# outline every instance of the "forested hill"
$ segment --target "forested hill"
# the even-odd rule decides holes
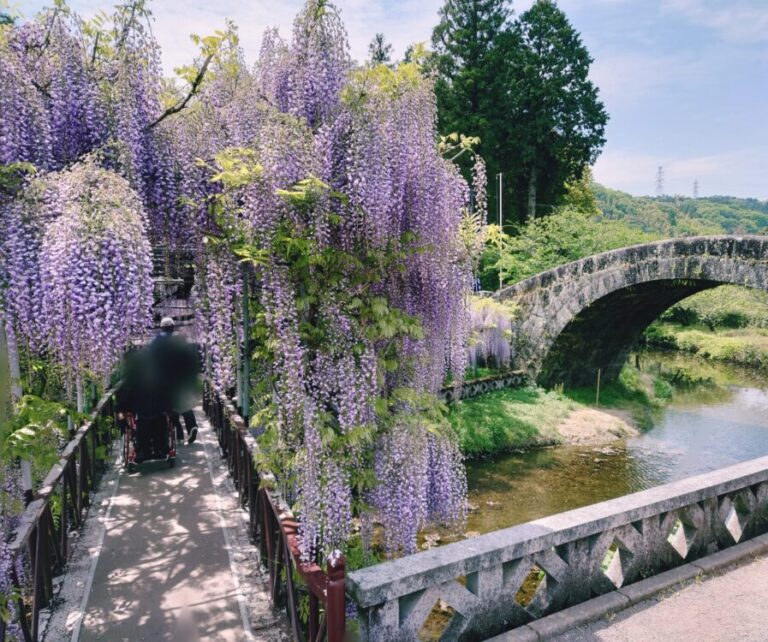
[[[696,199],[676,196],[648,197],[635,197],[629,194],[594,184],[593,188],[598,206],[605,218],[620,221],[649,233],[666,237],[713,234],[768,234],[768,201],[721,196],[716,196]]]

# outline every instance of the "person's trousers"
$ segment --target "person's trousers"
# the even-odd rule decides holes
[[[184,439],[184,434],[181,423],[181,417],[183,417],[186,430],[189,437],[193,428],[197,427],[196,419],[193,410],[189,410],[182,413],[174,412],[172,414],[172,418],[176,431],[177,439]]]

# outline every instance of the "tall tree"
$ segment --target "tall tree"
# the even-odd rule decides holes
[[[510,106],[507,144],[513,148],[518,157],[513,173],[516,209],[531,218],[550,213],[566,191],[566,184],[581,179],[585,169],[595,161],[605,141],[604,134],[608,116],[598,94],[598,89],[587,79],[592,60],[579,35],[554,0],[537,0],[529,10],[520,16],[514,27],[514,38],[519,44],[507,69]]]
[[[514,46],[511,36],[510,18],[512,14],[509,0],[447,0],[439,12],[440,21],[433,31],[432,41],[435,52],[434,63],[437,70],[436,90],[439,118],[439,130],[444,134],[455,132],[480,138],[479,152],[486,161],[489,175],[492,181],[497,173],[508,169],[514,159],[512,152],[504,142],[502,123],[506,120],[507,89],[502,69]]]
[[[376,33],[368,48],[370,62],[374,64],[386,64],[390,62],[393,48],[391,44],[387,43],[383,33]]]

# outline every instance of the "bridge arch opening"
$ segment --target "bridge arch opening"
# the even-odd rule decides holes
[[[631,351],[638,343],[644,331],[667,310],[679,302],[699,292],[721,286],[722,282],[703,280],[658,280],[631,286],[614,291],[595,301],[575,315],[555,339],[542,363],[537,379],[538,383],[546,387],[551,387],[560,384],[570,387],[594,385],[599,368],[603,380],[608,381],[617,379]]]

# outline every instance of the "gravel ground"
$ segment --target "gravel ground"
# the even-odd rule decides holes
[[[656,599],[641,603],[621,612],[608,621],[603,620],[586,627],[576,629],[553,639],[558,642],[766,642],[768,637],[768,560],[759,558],[742,566],[737,566],[676,591],[670,591]]]

